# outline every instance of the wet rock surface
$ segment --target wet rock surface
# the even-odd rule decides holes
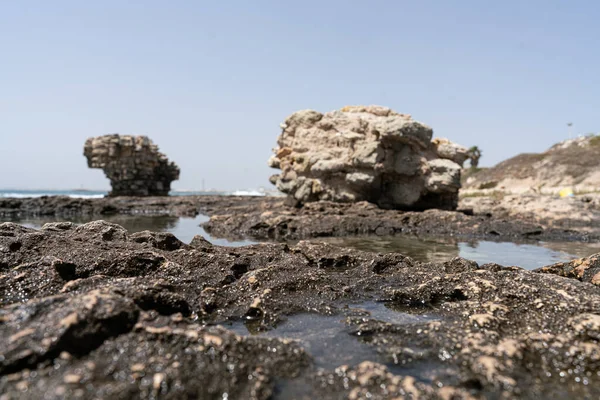
[[[577,259],[567,262],[557,263],[537,269],[535,272],[554,274],[565,277],[575,279],[595,285],[600,286],[600,254],[595,254],[590,256]]]
[[[112,189],[108,196],[164,196],[168,195],[172,181],[179,179],[180,168],[168,159],[148,137],[112,134],[87,139],[84,146],[84,155],[87,159],[89,168],[101,168],[110,180]]]
[[[21,398],[274,398],[373,399],[404,398],[597,398],[600,394],[600,287],[580,280],[492,264],[481,265],[459,258],[444,263],[421,263],[397,253],[382,255],[305,242],[296,245],[262,244],[239,248],[215,247],[198,238],[188,245],[169,235],[147,232],[131,235],[118,225],[98,221],[78,226],[63,223],[49,224],[38,231],[10,223],[0,224],[0,335],[0,391],[2,399]],[[276,336],[277,327],[299,314],[340,316],[345,333],[359,345],[371,347],[378,355],[377,359],[320,368],[302,341]],[[357,310],[363,301],[381,301],[392,310],[416,317],[408,320],[383,320],[374,312]],[[242,335],[227,328],[230,323],[243,324],[258,335]]]
[[[499,239],[582,240],[594,240],[598,238],[598,232],[593,230],[578,231],[568,228],[559,228],[549,227],[534,221],[495,217],[486,215],[470,215],[460,212],[437,210],[427,210],[423,212],[406,212],[391,210],[383,210],[372,204],[365,202],[346,204],[327,202],[309,203],[300,208],[287,207],[283,202],[272,201],[250,205],[242,205],[233,209],[220,210],[212,215],[210,220],[203,226],[210,234],[219,237],[249,237],[258,239],[293,240],[320,237],[362,235],[432,234],[441,235]]]
[[[518,216],[488,213],[470,215],[472,210],[465,209],[460,212],[439,210],[429,210],[420,212],[385,210],[367,202],[341,203],[322,201],[307,204],[300,208],[290,206],[280,197],[207,196],[141,197],[126,197],[95,199],[75,199],[57,196],[25,199],[0,199],[0,219],[9,220],[32,216],[46,216],[76,220],[78,216],[97,217],[120,215],[146,216],[153,215],[176,216],[194,216],[200,213],[212,217],[203,227],[213,236],[232,239],[249,238],[256,240],[294,240],[321,237],[336,237],[362,235],[428,234],[465,237],[516,240],[568,240],[591,241],[600,239],[600,225],[580,226],[547,224],[526,215]]]
[[[300,204],[321,200],[341,202],[371,201],[383,208],[421,210],[430,208],[455,209],[457,205],[461,165],[467,157],[467,149],[444,139],[432,140],[433,131],[430,127],[413,119],[410,115],[398,113],[386,107],[378,106],[346,106],[339,110],[323,113],[312,110],[299,111],[289,116],[281,126],[282,132],[277,141],[277,147],[268,162],[271,167],[282,170],[279,174],[272,176],[270,180],[281,192],[288,194],[290,202]]]

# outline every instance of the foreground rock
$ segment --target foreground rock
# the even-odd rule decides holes
[[[380,255],[302,242],[297,245],[264,244],[240,248],[213,247],[199,237],[188,246],[169,234],[145,232],[130,235],[118,225],[98,221],[80,226],[64,223],[47,224],[40,231],[9,223],[0,225],[0,335],[0,392],[3,398],[235,398],[266,399],[271,398],[374,399],[403,398],[447,399],[492,398],[597,398],[600,394],[600,288],[578,280],[491,264],[481,265],[459,258],[443,263],[420,263],[399,254]],[[341,322],[337,338],[350,341],[349,354],[365,348],[374,350],[362,361],[320,368],[304,342],[277,336],[277,325],[301,313],[336,315]],[[361,308],[362,301],[381,300],[405,320],[384,320]],[[257,336],[240,335],[243,322]]]
[[[600,287],[600,254],[595,254],[591,256],[573,260],[569,262],[561,262],[537,269],[535,272],[556,274],[565,277],[573,279],[577,279],[583,282],[587,282]]]
[[[282,170],[279,175],[274,175],[271,180],[279,190],[289,195],[295,202],[304,203],[320,200],[344,202],[369,201],[385,208],[420,210],[431,208],[456,209],[460,184],[460,168],[467,156],[467,150],[444,139],[431,140],[433,132],[431,128],[412,119],[409,115],[397,113],[386,107],[374,106],[351,106],[323,114],[309,109],[290,115],[282,125],[282,132],[277,141],[278,145],[269,161],[269,166]]]
[[[112,134],[86,139],[84,150],[84,155],[87,159],[89,168],[101,168],[110,180],[112,189],[108,196],[165,196],[169,194],[171,182],[178,179],[180,171],[176,164],[168,161],[167,157],[159,151],[158,147],[147,136],[135,136]]]

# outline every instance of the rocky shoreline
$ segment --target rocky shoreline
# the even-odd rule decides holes
[[[487,191],[480,191],[479,195],[461,198],[460,208],[472,210],[475,215],[491,215],[497,218],[517,220],[534,221],[545,226],[559,228],[593,232],[600,223],[600,194],[592,193],[570,197],[560,197],[555,195],[523,194],[518,195]]]
[[[548,219],[536,218],[540,214],[534,210],[526,214],[511,214],[502,209],[488,206],[484,203],[462,202],[459,211],[429,210],[422,212],[385,210],[366,202],[350,203],[321,202],[309,203],[299,208],[291,206],[281,197],[214,196],[138,197],[122,197],[95,199],[82,199],[59,196],[50,196],[37,198],[17,199],[0,199],[0,218],[7,220],[29,217],[52,216],[66,219],[81,216],[90,216],[100,219],[104,216],[115,215],[162,215],[191,217],[203,213],[211,218],[203,227],[213,236],[231,239],[249,238],[255,240],[293,240],[337,236],[417,234],[427,234],[497,240],[600,241],[600,224],[595,224],[596,219],[600,223],[600,212],[592,211],[584,216],[585,222],[574,208],[563,212],[560,225]],[[586,206],[584,202],[570,202],[578,206]]]
[[[481,265],[459,258],[443,263],[420,263],[399,254],[380,255],[304,242],[292,247],[285,244],[262,244],[239,248],[215,247],[198,236],[188,246],[169,233],[142,232],[130,235],[118,225],[98,221],[78,226],[68,223],[53,223],[36,230],[9,223],[0,224],[0,332],[7,340],[0,342],[0,390],[3,398],[256,398],[384,399],[397,397],[442,399],[501,398],[597,397],[600,380],[600,289],[596,285],[555,275],[571,269],[564,265],[533,272],[491,264]],[[339,365],[334,368],[319,367],[301,341],[262,336],[294,316],[305,313],[338,317],[343,337],[374,350],[375,358],[353,365]],[[363,301],[383,302],[393,311],[409,319],[402,322],[386,321],[360,308]],[[241,324],[235,332],[226,327],[233,322]],[[240,326],[257,335],[240,334]]]
[[[235,248],[215,246],[197,235],[188,245],[169,233],[145,231],[131,234],[119,225],[99,220],[80,225],[67,222],[48,223],[38,230],[7,222],[0,224],[0,332],[6,339],[0,345],[0,399],[35,398],[96,398],[311,399],[414,398],[437,399],[518,398],[592,398],[600,395],[600,268],[597,255],[532,271],[456,258],[445,262],[420,262],[397,253],[379,254],[305,241],[292,245],[278,242],[331,236],[425,234],[457,237],[595,241],[599,236],[595,230],[578,230],[544,224],[534,218],[518,218],[481,212],[428,210],[423,212],[384,210],[366,202],[352,203],[314,202],[297,209],[278,197],[185,196],[177,197],[121,197],[98,199],[51,197],[0,200],[0,219],[50,216],[67,219],[85,216],[96,218],[118,215],[188,217],[203,213],[211,218],[204,226],[211,235],[276,242]]]

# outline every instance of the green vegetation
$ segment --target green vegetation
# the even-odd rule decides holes
[[[506,194],[506,193],[502,191],[496,190],[497,191],[487,192],[477,192],[463,193],[459,193],[459,197],[462,198],[488,197],[493,198],[491,199],[499,200],[503,199]]]
[[[468,151],[469,160],[470,160],[471,167],[477,168],[478,166],[479,160],[482,154],[482,151],[476,146],[472,146]]]
[[[479,189],[490,189],[494,188],[498,185],[498,181],[488,181],[479,185]]]
[[[589,141],[589,142],[591,146],[600,146],[600,135],[594,135]]]

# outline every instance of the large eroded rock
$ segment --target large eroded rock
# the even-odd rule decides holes
[[[385,208],[424,210],[430,208],[455,209],[457,205],[461,165],[466,157],[466,149],[441,138],[432,143],[432,128],[412,119],[409,115],[397,113],[388,108],[379,106],[351,106],[323,114],[312,110],[303,110],[290,115],[282,125],[283,130],[278,139],[278,145],[269,161],[271,167],[281,169],[281,173],[271,177],[271,181],[280,190],[299,203],[322,200],[344,202],[369,201]]]
[[[178,179],[180,171],[177,165],[169,160],[148,137],[112,134],[87,139],[84,148],[84,154],[87,159],[89,168],[101,168],[111,181],[112,191],[108,194],[112,196],[165,196],[169,194],[171,182]]]

